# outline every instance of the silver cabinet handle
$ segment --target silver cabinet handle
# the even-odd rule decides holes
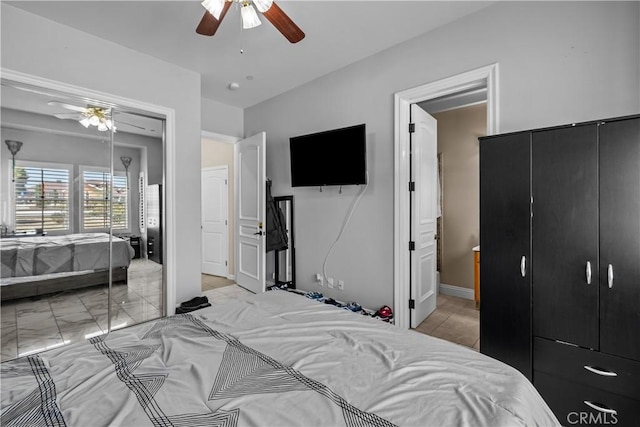
[[[608,287],[611,289],[613,286],[614,277],[614,273],[612,264],[609,264],[608,267],[607,273],[608,283]]]
[[[522,256],[520,266],[521,273],[522,277],[525,277],[526,275],[526,257],[524,256]]]
[[[588,401],[585,400],[584,403],[588,406],[600,412],[616,415],[617,415],[617,411],[616,410],[600,406],[600,405],[594,402]]]
[[[586,278],[587,284],[591,284],[592,280],[592,273],[591,262],[589,261],[587,261],[586,268]]]
[[[598,368],[586,365],[583,368],[589,371],[598,375],[610,377],[615,377],[618,375],[615,372],[602,370]]]

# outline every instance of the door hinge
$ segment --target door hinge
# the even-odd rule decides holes
[[[410,192],[414,192],[415,190],[415,183],[414,181],[410,181],[409,184],[409,190]]]
[[[226,219],[225,222],[225,226],[229,224],[228,223]]]
[[[225,185],[229,184],[228,183],[226,178],[225,181]]]
[[[409,244],[409,250],[411,251],[415,251],[415,243],[414,241],[410,241]]]
[[[414,133],[415,131],[415,123],[409,123],[409,133]]]
[[[228,262],[226,260],[225,262],[225,266],[228,266]]]
[[[409,302],[409,308],[411,309],[415,309],[415,301],[414,299],[410,299]]]

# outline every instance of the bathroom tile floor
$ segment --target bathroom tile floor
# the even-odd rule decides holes
[[[443,294],[438,294],[437,299],[437,307],[435,311],[416,328],[413,330],[429,335],[450,341],[473,349],[479,351],[480,346],[479,335],[479,319],[480,311],[475,309],[475,301]]]

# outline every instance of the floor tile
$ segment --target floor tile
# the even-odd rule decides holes
[[[437,298],[437,309],[415,329],[416,331],[469,347],[479,352],[479,310],[476,310],[474,301],[443,294],[439,294]]]
[[[0,344],[0,360],[5,361],[16,357],[86,339],[101,334],[108,329],[108,286],[92,286],[92,287],[67,291],[52,295],[5,302],[0,305],[2,334]],[[162,316],[162,266],[151,261],[137,259],[132,261],[128,274],[128,284],[112,284],[112,329],[117,329]]]

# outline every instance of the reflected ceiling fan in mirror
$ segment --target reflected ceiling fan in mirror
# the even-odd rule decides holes
[[[48,105],[62,108],[73,111],[72,113],[62,113],[54,114],[54,117],[61,119],[78,121],[81,124],[86,128],[93,126],[97,127],[97,131],[103,131],[112,130],[116,132],[116,127],[111,117],[109,108],[89,105],[85,107],[83,107],[51,100]],[[118,119],[118,124],[123,124],[143,130],[146,128],[134,124],[123,122]]]
[[[237,3],[240,7],[243,29],[253,28],[261,24],[261,22],[255,9],[257,8],[268,21],[292,43],[296,43],[300,41],[305,37],[304,33],[274,1],[270,0],[204,0],[202,4],[206,11],[196,30],[196,33],[207,36],[213,36],[216,32],[220,24],[233,3]]]

